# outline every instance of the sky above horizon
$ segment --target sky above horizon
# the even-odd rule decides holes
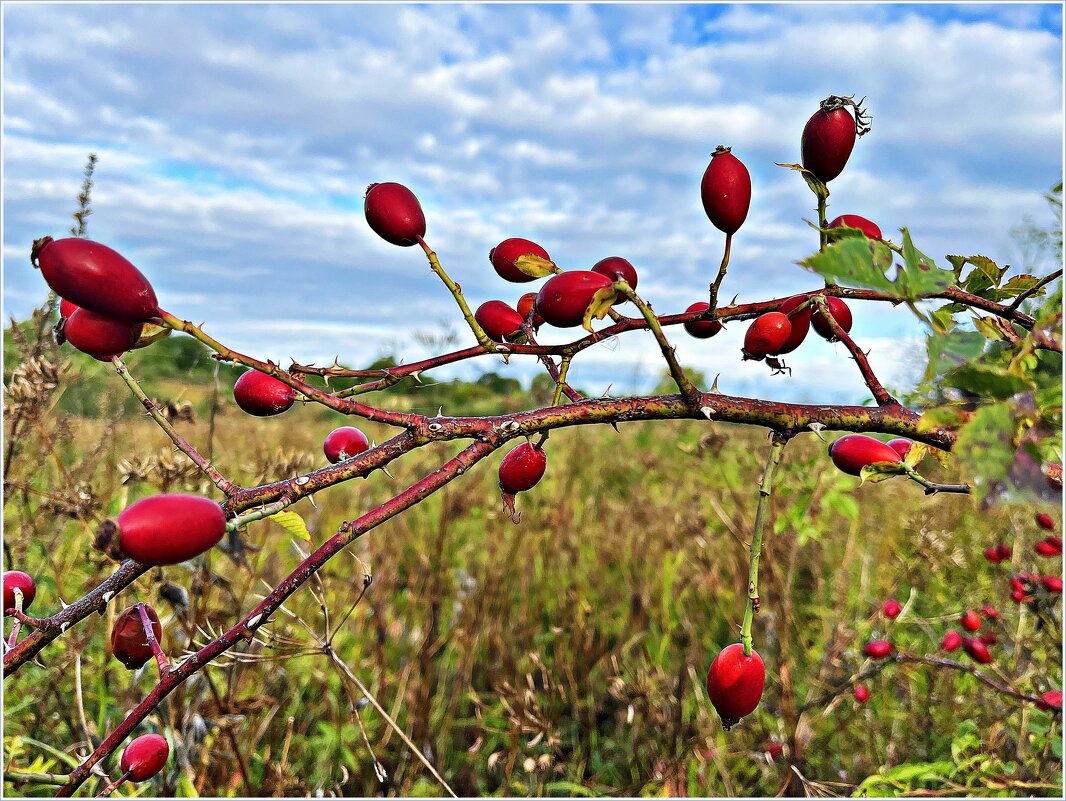
[[[443,284],[431,274],[420,249],[389,246],[370,231],[362,214],[362,194],[371,182],[399,181],[417,193],[427,216],[429,242],[471,303],[516,299],[541,284],[508,285],[488,265],[487,251],[509,235],[535,239],[566,269],[587,269],[604,256],[623,255],[638,267],[640,294],[661,313],[679,312],[704,296],[721,258],[724,236],[707,221],[699,199],[699,181],[716,144],[729,144],[753,176],[752,210],[734,240],[724,300],[755,301],[815,288],[820,280],[795,264],[817,248],[814,200],[800,176],[773,163],[798,161],[802,126],[828,94],[865,96],[874,123],[831,188],[829,215],[861,213],[898,243],[901,226],[941,265],[945,254],[982,254],[1025,270],[1050,269],[1046,256],[1023,248],[1012,231],[1028,220],[1045,228],[1055,222],[1043,195],[1062,177],[1062,10],[1059,4],[370,5],[3,4],[3,314],[22,318],[46,298],[46,284],[27,264],[32,239],[66,232],[88,152],[99,155],[88,236],[118,249],[151,279],[164,309],[201,323],[220,341],[257,358],[363,366],[387,352],[406,362],[474,343]],[[722,392],[801,402],[860,402],[869,396],[843,346],[811,337],[788,359],[793,376],[772,376],[764,364],[739,361],[745,324],[733,324],[712,340],[692,340],[679,328],[667,329],[682,362],[719,379]],[[922,328],[905,308],[857,303],[853,335],[889,388],[907,388],[921,367]],[[651,391],[665,368],[650,334],[629,334],[585,351],[570,368],[572,381],[590,392]],[[538,371],[535,361],[489,357],[436,371],[439,378],[495,371],[526,380]],[[574,335],[544,327],[541,342],[567,342]]]

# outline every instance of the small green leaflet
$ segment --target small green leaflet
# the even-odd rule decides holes
[[[272,520],[278,524],[292,535],[307,542],[311,542],[311,535],[300,515],[294,512],[288,511],[281,511],[267,518]]]

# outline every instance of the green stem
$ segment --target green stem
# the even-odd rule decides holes
[[[552,402],[552,406],[558,406],[560,402],[564,387],[566,386],[566,377],[572,358],[573,357],[568,355],[561,358],[559,368],[559,374],[556,382],[556,386]]]
[[[784,448],[789,438],[773,431],[771,447],[760,484],[754,531],[750,547],[749,564],[748,598],[741,630],[741,639],[746,657],[751,654],[753,645],[751,631],[754,614],[759,610],[758,571],[768,507],[772,491],[772,482],[775,471],[781,459]]]
[[[819,246],[819,251],[824,251],[828,243],[828,235],[826,231],[827,222],[826,219],[827,195],[821,192],[817,192],[819,227],[820,231],[819,236],[820,241]]]
[[[14,770],[4,770],[4,780],[16,784],[30,784],[28,783],[60,786],[66,784],[69,779],[69,774],[62,774],[45,772],[39,773]]]
[[[434,252],[420,236],[418,240],[426,255],[432,270],[443,282],[452,294],[462,313],[464,318],[470,327],[478,342],[486,351],[495,352],[496,344],[487,335],[480,325],[475,319],[459,287],[444,270],[435,252]]]
[[[932,495],[942,492],[960,494],[970,494],[971,490],[971,486],[964,484],[944,484],[930,481],[918,474],[914,468],[904,464],[907,477],[922,486],[925,490],[926,495]]]
[[[712,313],[717,309],[718,296],[721,284],[727,272],[731,249],[732,234],[727,234],[723,258],[716,278],[710,288],[709,308],[707,312]]]

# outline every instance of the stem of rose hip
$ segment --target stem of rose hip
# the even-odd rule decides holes
[[[130,373],[125,363],[119,356],[112,357],[112,363],[116,371],[159,426],[182,452],[203,472],[207,475],[220,491],[229,497],[241,489],[226,478],[186,440],[181,436],[144,391]]]
[[[488,336],[474,317],[459,287],[450,277],[442,267],[436,254],[426,243],[420,235],[417,240],[426,255],[432,270],[443,282],[451,293],[481,347],[488,352],[496,352],[496,344]]]
[[[563,356],[560,362],[554,395],[552,401],[552,406],[558,406],[560,402],[563,393],[563,389],[566,385],[565,379],[573,356]]]
[[[732,235],[727,232],[723,258],[716,278],[710,287],[709,306],[707,313],[712,313],[716,311],[717,307],[717,303],[720,287],[726,274],[730,256]]]
[[[913,468],[905,464],[903,466],[906,472],[907,477],[919,484],[925,489],[925,495],[931,495],[936,494],[941,492],[959,494],[970,494],[972,488],[966,484],[946,484],[934,482],[924,478]]]
[[[128,779],[130,775],[129,770],[116,780],[112,782],[104,788],[102,792],[95,797],[102,798],[109,797],[114,790],[116,789]]]
[[[899,402],[886,390],[874,373],[866,355],[843,329],[832,314],[824,295],[815,295],[810,300],[815,304],[817,311],[829,325],[835,338],[839,340],[849,351],[852,358],[856,363],[865,382],[872,394],[876,403],[880,406],[900,406]]]
[[[817,208],[818,214],[819,236],[819,251],[824,251],[828,243],[828,235],[826,229],[827,223],[826,218],[827,194],[820,191],[816,192],[818,204]]]
[[[748,599],[741,629],[741,639],[746,657],[751,654],[753,646],[751,631],[754,615],[759,609],[760,602],[758,586],[758,573],[764,532],[769,504],[773,488],[773,477],[789,438],[776,431],[771,433],[772,443],[759,487],[759,497],[749,556]]]
[[[675,350],[670,344],[665,335],[658,319],[652,310],[634,291],[625,281],[619,281],[612,286],[616,291],[624,294],[638,308],[658,343],[669,368],[670,372],[682,395],[689,404],[695,406],[698,400],[699,392],[692,383],[677,360]]]

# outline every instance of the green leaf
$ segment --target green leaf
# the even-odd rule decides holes
[[[558,271],[558,269],[553,261],[544,258],[532,252],[518,255],[513,263],[516,268],[525,275],[535,278],[541,278]]]
[[[288,511],[282,511],[273,515],[268,518],[282,527],[290,534],[300,539],[311,542],[311,535],[305,523],[300,515],[294,512]]]
[[[944,375],[942,384],[952,386],[986,398],[1004,399],[1034,388],[1031,381],[1010,373],[1006,369],[986,364],[973,363],[960,366]]]
[[[900,268],[896,281],[897,291],[908,300],[916,300],[920,295],[940,292],[954,284],[955,278],[953,271],[937,267],[934,260],[915,247],[907,228],[901,229],[903,237],[902,250],[905,264]]]
[[[830,281],[857,287],[869,288],[891,294],[898,294],[893,284],[884,274],[892,265],[892,252],[885,244],[862,238],[845,238],[830,245],[824,250],[800,262],[801,265]]]
[[[1040,279],[1035,276],[1027,274],[1012,277],[1004,286],[1000,288],[996,294],[998,299],[1002,299],[1015,296],[1029,290],[1037,284]],[[1046,292],[1046,289],[1042,287],[1033,294],[1033,297],[1043,296]]]
[[[979,493],[986,492],[991,483],[1004,479],[1010,466],[1014,461],[1014,449],[1012,443],[1013,423],[1010,406],[1005,403],[998,403],[979,409],[960,431],[953,451],[966,471],[978,479],[977,486]]]
[[[860,474],[860,478],[863,483],[867,481],[874,483],[881,482],[902,474],[906,472],[901,466],[900,462],[874,462],[863,467]]]

